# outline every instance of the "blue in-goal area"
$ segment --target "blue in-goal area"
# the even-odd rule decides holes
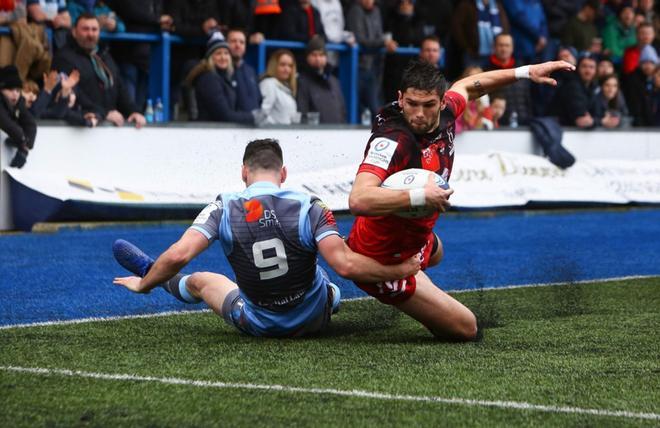
[[[551,212],[508,212],[493,214],[456,214],[441,216],[435,229],[444,243],[445,257],[441,264],[427,271],[434,282],[445,290],[459,290],[516,285],[577,281],[639,275],[660,275],[660,209],[630,209],[608,211]],[[70,229],[51,234],[33,233],[0,236],[0,326],[46,321],[142,314],[184,309],[203,309],[204,305],[186,305],[178,302],[159,288],[147,295],[137,295],[112,284],[113,277],[128,275],[113,259],[110,247],[116,238],[129,239],[154,257],[160,254],[183,233],[187,225],[163,225],[143,227],[130,226],[81,230]],[[218,243],[214,244],[188,266],[185,271],[208,270],[233,275]],[[339,278],[329,270],[331,276],[340,286],[343,298],[364,296],[350,281]],[[353,217],[338,217],[340,232],[347,234],[353,222]]]

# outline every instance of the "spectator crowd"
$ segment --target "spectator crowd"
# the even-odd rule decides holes
[[[142,113],[154,103],[149,98],[151,44],[144,42],[100,41],[100,33],[142,32],[149,33],[164,31],[187,37],[205,38],[205,45],[173,45],[171,65],[173,112],[174,118],[247,124],[346,123],[347,109],[337,72],[339,57],[325,46],[329,43],[360,44],[358,78],[360,111],[373,118],[384,103],[395,99],[400,74],[412,57],[396,53],[399,47],[420,47],[419,57],[438,66],[450,81],[483,70],[505,69],[558,58],[576,64],[578,72],[558,74],[558,87],[541,87],[523,79],[501,91],[470,103],[459,123],[459,129],[472,129],[527,125],[536,117],[556,116],[562,125],[588,129],[632,126],[660,127],[660,5],[653,0],[144,0],[0,0],[0,25],[10,30],[0,35],[0,124],[12,123],[11,143],[18,148],[16,164],[24,163],[34,141],[34,119],[60,119],[76,125],[93,127],[104,121],[120,127],[128,122],[139,128],[154,116]],[[247,46],[271,39],[304,42],[306,50],[271,50],[266,71],[260,77],[245,59]],[[27,123],[20,135],[13,126]]]

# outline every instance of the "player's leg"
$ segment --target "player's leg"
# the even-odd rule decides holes
[[[433,235],[433,245],[431,253],[429,260],[428,266],[435,266],[440,263],[444,256],[444,250],[442,242],[435,232]]]
[[[224,316],[223,311],[223,304],[227,298],[227,296],[235,290],[238,290],[238,286],[226,276],[210,272],[197,272],[184,278],[185,291],[195,298],[203,300],[213,311],[219,315]]]
[[[436,337],[449,340],[466,341],[474,340],[477,335],[477,323],[475,315],[461,303],[434,285],[430,279],[424,272],[420,271],[415,277],[416,287],[414,294],[403,302],[395,303],[394,306],[426,326]]]

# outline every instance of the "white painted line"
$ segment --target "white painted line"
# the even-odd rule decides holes
[[[221,382],[176,378],[164,378],[126,374],[111,374],[62,369],[34,368],[10,366],[0,366],[0,370],[10,372],[50,376],[54,375],[59,376],[108,380],[114,381],[149,382],[173,385],[183,385],[204,388],[260,390],[289,393],[318,394],[397,401],[427,402],[458,405],[480,407],[487,407],[551,413],[577,414],[604,417],[616,417],[634,419],[660,420],[660,413],[642,413],[619,410],[595,409],[562,406],[542,405],[515,401],[481,400],[454,398],[447,398],[436,396],[401,395],[357,390],[344,390],[320,388],[309,388],[279,385]]]
[[[194,313],[211,312],[210,308],[201,310],[190,310],[172,311],[144,314],[102,317],[92,317],[79,319],[63,320],[18,324],[0,325],[0,331],[4,330],[25,328],[47,326],[76,324],[95,322],[116,321],[120,320],[141,319],[174,315],[182,315]],[[529,287],[538,287],[567,285],[567,282],[557,282],[555,283],[534,283],[521,285],[501,286],[486,287],[480,288],[456,290],[449,289],[444,291],[452,294],[483,291],[492,291],[514,289]],[[586,280],[572,282],[569,284],[588,284],[602,282],[610,282],[634,279],[640,279],[655,278],[660,277],[657,275],[647,275],[643,276],[629,276],[610,278]],[[342,299],[342,302],[351,301],[357,301],[373,299],[373,297],[367,296],[347,299]]]
[[[92,317],[79,319],[63,320],[56,320],[52,321],[18,324],[0,326],[0,330],[47,326],[60,325],[80,324],[84,323],[112,321],[149,318],[191,314],[196,313],[211,312],[211,309],[201,309],[199,310],[192,310],[170,311],[146,314],[140,314],[119,316],[99,317]]]
[[[451,293],[462,293],[480,291],[489,291],[506,290],[530,287],[545,287],[578,284],[590,284],[602,282],[609,282],[622,281],[636,279],[660,278],[660,275],[636,275],[634,276],[628,276],[608,278],[585,280],[566,282],[567,281],[548,283],[534,283],[517,285],[485,287],[481,288],[475,288],[456,290],[443,290]]]

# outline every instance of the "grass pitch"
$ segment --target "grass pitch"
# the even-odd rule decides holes
[[[402,314],[371,299],[346,302],[324,335],[302,339],[261,339],[242,336],[210,312],[174,316],[0,330],[0,426],[476,426],[658,426],[660,418],[660,277],[614,282],[524,288],[462,293],[455,296],[475,311],[486,329],[482,342],[456,344],[437,342],[420,326]],[[56,371],[30,372],[10,370],[6,367],[49,369]]]

